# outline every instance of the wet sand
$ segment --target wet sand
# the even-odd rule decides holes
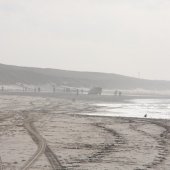
[[[38,146],[34,141],[25,127],[24,129],[25,116],[29,116],[29,120],[33,125],[37,133],[41,135],[52,152],[64,169],[73,170],[140,170],[145,170],[149,169],[156,170],[170,170],[170,120],[128,118],[110,117],[105,117],[87,116],[82,114],[89,112],[97,112],[100,108],[93,105],[89,102],[80,101],[72,102],[72,100],[59,99],[48,97],[38,97],[14,96],[6,96],[4,95],[0,97],[1,106],[0,121],[1,130],[0,128],[0,155],[4,164],[14,168],[19,169],[28,161],[30,157],[36,153]],[[37,159],[35,163],[30,166],[30,170],[51,170],[53,169],[44,152]],[[17,142],[17,148],[15,146]]]

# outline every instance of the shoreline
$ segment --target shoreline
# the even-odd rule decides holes
[[[39,97],[46,97],[62,99],[74,100],[83,101],[93,102],[97,102],[120,103],[129,103],[132,101],[130,100],[141,99],[170,99],[170,96],[168,95],[132,95],[134,96],[126,95],[119,96],[109,95],[92,95],[82,94],[77,96],[76,94],[62,93],[54,93],[42,92],[38,93],[28,92],[0,92],[0,96],[6,95],[13,96],[22,96]]]

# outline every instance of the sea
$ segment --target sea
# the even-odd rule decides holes
[[[98,112],[92,113],[86,113],[89,115],[102,116],[121,117],[129,117],[144,118],[146,115],[146,118],[161,119],[170,119],[170,99],[134,99],[136,100],[131,100],[127,103],[99,103],[94,105],[100,106],[99,107]]]

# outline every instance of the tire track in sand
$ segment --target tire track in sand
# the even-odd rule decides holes
[[[156,149],[158,150],[158,154],[155,157],[153,161],[147,164],[143,165],[145,168],[141,170],[150,169],[155,169],[158,165],[163,164],[163,163],[166,159],[167,154],[168,156],[168,151],[167,147],[168,147],[167,143],[165,139],[166,139],[168,134],[170,131],[169,127],[165,126],[165,125],[155,121],[148,121],[150,122],[145,122],[146,124],[149,123],[149,124],[158,126],[164,129],[164,130],[160,135],[160,137],[157,137],[151,134],[146,132],[146,131],[141,130],[137,127],[140,125],[134,126],[136,125],[132,125],[130,126],[132,130],[136,131],[142,134],[143,135],[154,139],[157,143]]]
[[[34,142],[37,144],[38,148],[38,149],[34,155],[29,159],[21,169],[22,170],[28,170],[37,160],[42,154],[46,154],[45,155],[47,158],[49,162],[50,163],[53,170],[65,170],[65,169],[61,164],[57,157],[46,143],[46,141],[38,132],[34,126],[32,121],[28,120],[24,123],[24,125],[25,127],[29,133]]]
[[[24,126],[27,130],[35,143],[37,144],[38,148],[36,152],[25,164],[21,169],[22,170],[28,170],[36,161],[44,152],[46,147],[46,143],[45,139],[42,138],[40,134],[36,131],[35,127],[34,127],[32,122],[26,121],[24,124]]]
[[[102,158],[111,153],[114,151],[117,151],[114,149],[118,149],[117,148],[122,146],[122,145],[126,144],[126,141],[122,135],[117,132],[113,129],[108,128],[101,124],[101,123],[97,123],[93,125],[103,130],[107,133],[108,133],[114,136],[115,137],[115,141],[114,139],[113,143],[108,144],[104,144],[100,149],[88,158],[88,161],[91,162],[100,162]]]

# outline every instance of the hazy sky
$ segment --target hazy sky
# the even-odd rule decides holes
[[[170,0],[0,0],[0,63],[27,66],[48,67],[71,70],[98,71],[103,72],[117,73],[136,77],[139,71],[142,78],[157,79],[163,79],[170,80]]]

